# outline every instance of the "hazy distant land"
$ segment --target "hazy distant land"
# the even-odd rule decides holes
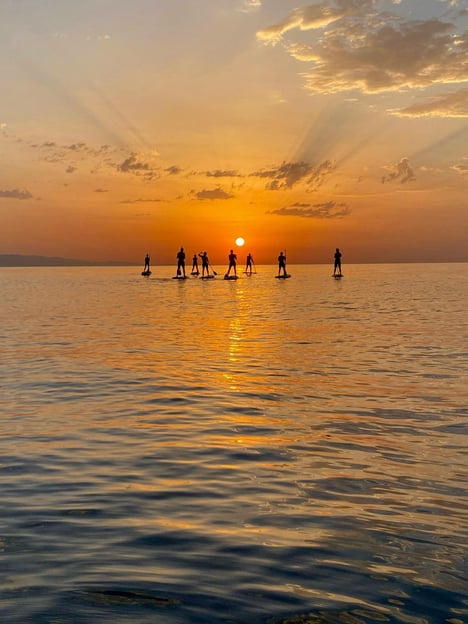
[[[0,254],[0,267],[28,267],[43,266],[41,267],[54,266],[131,266],[132,263],[121,261],[111,261],[93,262],[81,259],[75,259],[59,257],[53,257],[34,255],[4,254]]]

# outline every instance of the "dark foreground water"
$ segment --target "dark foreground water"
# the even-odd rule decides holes
[[[468,524],[466,489],[467,395],[466,390],[468,265],[346,266],[343,280],[332,280],[328,266],[291,266],[291,280],[274,280],[275,267],[259,267],[257,275],[230,282],[172,281],[173,268],[156,268],[149,280],[132,268],[1,269],[0,358],[0,620],[6,624],[119,623],[197,624],[212,623],[270,624],[367,623],[452,624],[468,622],[466,541]]]

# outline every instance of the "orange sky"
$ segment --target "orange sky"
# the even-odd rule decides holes
[[[0,5],[0,70],[2,77],[2,107],[0,111],[0,253],[36,254],[95,260],[141,261],[148,250],[154,263],[172,263],[181,244],[189,254],[206,249],[213,263],[224,263],[237,235],[247,239],[241,254],[251,250],[257,263],[275,262],[279,250],[287,248],[289,262],[329,262],[337,245],[347,262],[436,261],[466,261],[468,146],[467,1],[457,0],[322,0],[305,4],[283,0],[221,0],[215,3],[190,0],[139,0],[138,9],[124,0],[53,0],[47,3],[6,1]]]

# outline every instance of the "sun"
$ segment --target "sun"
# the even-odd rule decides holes
[[[237,246],[242,247],[245,243],[245,242],[244,238],[240,237],[238,237],[235,242]]]

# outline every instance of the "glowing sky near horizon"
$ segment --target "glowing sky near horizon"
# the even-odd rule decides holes
[[[223,262],[240,232],[258,263],[274,262],[279,250],[287,247],[289,262],[327,262],[338,245],[345,261],[467,261],[468,91],[468,0],[321,0],[303,3],[286,0],[74,0],[3,0],[0,6],[0,70],[2,78],[2,104],[0,110],[0,253],[38,254],[104,260],[141,261],[148,250],[155,262],[172,262],[181,244],[191,254],[206,248],[213,262]]]

